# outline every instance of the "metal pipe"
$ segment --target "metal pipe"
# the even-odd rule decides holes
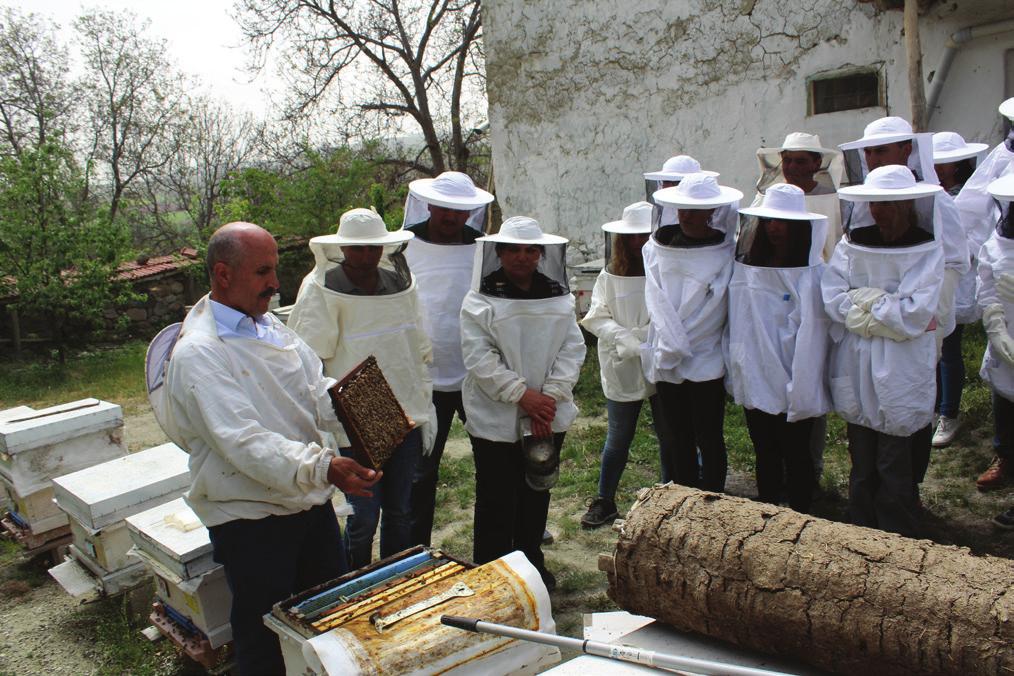
[[[955,32],[949,36],[939,64],[934,73],[926,103],[927,109],[927,127],[936,110],[936,106],[957,51],[963,45],[975,39],[1014,30],[1014,18],[988,24],[967,27]]]
[[[790,676],[781,672],[772,671],[680,656],[654,651],[642,650],[632,646],[605,643],[550,634],[458,616],[443,615],[440,622],[444,625],[468,631],[491,634],[563,648],[575,650],[591,655],[662,669],[690,670],[693,674],[743,676]]]

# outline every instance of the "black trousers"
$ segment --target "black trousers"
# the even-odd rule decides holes
[[[913,442],[920,433],[905,437],[889,435],[861,426],[849,423],[847,429],[849,448],[852,463],[849,488],[849,514],[853,524],[894,532],[909,537],[918,537],[919,526],[916,497],[916,485],[913,464]]]
[[[543,534],[546,526],[551,491],[536,491],[529,487],[524,478],[524,468],[521,442],[507,443],[471,437],[476,470],[476,491],[474,521],[474,561],[479,564],[486,563],[519,549],[540,572],[545,571],[545,562],[541,547]],[[556,433],[553,438],[557,449],[562,448],[565,433]]]
[[[233,597],[230,619],[239,675],[285,673],[278,636],[264,625],[262,617],[276,603],[296,593],[339,576],[347,571],[346,557],[334,509],[330,501],[306,511],[286,516],[271,516],[256,520],[237,520],[208,528],[214,551],[214,560],[222,565]]]
[[[412,524],[411,529],[411,541],[413,545],[418,544],[429,546],[431,542],[439,468],[442,456],[455,413],[463,423],[467,420],[462,401],[461,391],[442,392],[434,390],[432,398],[437,416],[437,428],[434,447],[430,454],[419,459],[413,481],[411,492]]]
[[[675,483],[716,492],[724,491],[727,468],[727,457],[724,434],[725,391],[722,378],[709,381],[699,382],[686,381],[676,384],[661,381],[655,386],[672,439],[667,468],[670,476]],[[698,448],[702,462],[698,463]]]
[[[809,511],[813,491],[814,469],[811,451],[812,432],[816,417],[789,423],[786,414],[773,415],[757,409],[744,408],[747,425],[756,456],[756,475],[759,499],[776,505],[781,499],[783,492],[787,494],[790,507],[799,512],[805,513]]]

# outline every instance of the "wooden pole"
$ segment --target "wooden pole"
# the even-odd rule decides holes
[[[926,102],[924,90],[922,67],[922,57],[919,30],[919,0],[905,0],[903,23],[908,66],[908,78],[911,115],[911,123],[915,132],[926,132]]]
[[[16,305],[11,303],[8,307],[8,313],[10,318],[13,343],[14,356],[20,359],[22,346],[21,343],[21,336],[19,318]]]

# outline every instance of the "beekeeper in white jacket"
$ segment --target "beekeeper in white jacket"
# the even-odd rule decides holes
[[[743,195],[737,190],[719,185],[713,176],[700,173],[686,176],[678,186],[657,191],[653,196],[657,206],[653,222],[654,232],[643,250],[646,282],[645,297],[651,323],[641,357],[646,379],[655,385],[662,409],[672,434],[672,457],[667,459],[669,475],[676,483],[716,491],[724,490],[727,462],[723,430],[725,399],[722,341],[727,315],[727,292],[734,259],[734,234],[738,220],[737,206]],[[677,212],[678,224],[659,225],[659,213],[669,206]]]
[[[972,175],[966,182],[955,199],[955,203],[969,238],[973,253],[977,253],[982,244],[992,235],[995,222],[992,218],[994,206],[993,199],[988,190],[988,186],[996,179],[1008,173],[1014,172],[1014,127],[1005,139],[992,149],[984,159],[978,163]],[[999,104],[999,113],[1014,124],[1014,98],[1010,98]]]
[[[654,426],[662,457],[669,453],[661,448],[667,447],[666,422],[659,406],[654,386],[645,380],[640,359],[640,347],[647,336],[649,318],[644,297],[645,282],[642,248],[650,236],[653,207],[649,202],[636,202],[624,208],[621,220],[608,222],[602,226],[605,235],[606,265],[596,279],[588,312],[580,324],[598,339],[597,344],[601,385],[607,401],[608,428],[601,457],[598,491],[580,522],[587,528],[596,528],[611,522],[618,516],[615,499],[617,487],[626,465],[643,401],[648,398],[651,407]],[[664,471],[660,477],[663,484],[670,479]]]
[[[416,236],[408,241],[405,257],[415,278],[426,332],[433,346],[433,360],[429,367],[433,382],[433,403],[437,418],[435,438],[432,451],[421,458],[417,466],[412,488],[412,543],[430,546],[440,462],[455,412],[463,423],[466,419],[460,392],[465,371],[462,355],[459,319],[463,299],[470,287],[477,239],[483,232],[489,205],[494,201],[494,195],[477,187],[467,175],[459,172],[445,172],[434,178],[424,178],[411,181],[404,209],[403,228]]]
[[[805,194],[799,187],[778,182],[767,187],[762,205],[741,209],[737,251],[729,293],[729,317],[725,342],[726,386],[738,404],[744,405],[747,425],[756,455],[756,475],[759,500],[777,504],[784,491],[793,510],[809,512],[813,485],[813,466],[810,449],[814,421],[831,409],[824,367],[827,358],[829,321],[823,307],[819,281],[825,268],[821,254],[826,237],[827,219],[823,215],[806,211]]]
[[[852,522],[912,536],[918,530],[912,448],[914,435],[931,423],[934,403],[937,317],[943,279],[944,256],[939,236],[940,219],[934,216],[941,202],[936,198],[941,186],[917,181],[908,167],[890,164],[871,171],[863,185],[839,189],[840,198],[856,206],[843,220],[844,236],[821,280],[823,300],[832,324],[828,374],[834,410],[847,421],[851,465],[849,506]]]
[[[993,232],[979,252],[979,282],[977,298],[983,313],[983,323],[988,339],[988,345],[982,361],[980,376],[992,389],[995,458],[985,474],[991,479],[988,488],[1001,487],[1014,478],[1014,244],[1014,219],[1011,215],[1011,205],[1014,200],[1014,174],[1009,174],[989,183],[988,190],[998,204]]]
[[[566,238],[544,233],[534,219],[514,216],[503,222],[498,234],[478,238],[472,290],[465,297],[461,313],[462,349],[466,371],[462,392],[476,469],[476,495],[474,529],[474,562],[485,563],[519,549],[539,571],[549,590],[555,589],[555,578],[546,568],[541,547],[550,498],[549,490],[558,476],[559,454],[564,435],[578,414],[573,392],[585,354],[584,340],[576,322],[574,297],[567,288]]]
[[[325,373],[339,381],[370,355],[374,356],[399,403],[416,426],[385,463],[383,477],[369,498],[350,496],[354,512],[347,524],[346,534],[351,568],[359,568],[371,562],[373,538],[383,510],[380,541],[381,558],[411,547],[411,485],[417,462],[425,447],[432,444],[435,416],[432,409],[432,387],[428,367],[431,356],[431,345],[424,331],[415,282],[401,253],[413,233],[403,230],[388,232],[381,217],[369,209],[354,209],[342,214],[337,234],[313,237],[309,245],[315,257],[315,266],[302,284],[288,323],[323,361]],[[339,439],[343,454],[350,454],[348,439]]]

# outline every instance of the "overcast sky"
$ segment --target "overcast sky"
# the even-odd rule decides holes
[[[262,72],[252,83],[242,69],[246,60],[242,35],[236,23],[230,16],[234,0],[0,0],[0,4],[13,6],[26,13],[30,12],[47,16],[62,27],[61,41],[69,45],[73,39],[72,22],[85,8],[99,7],[114,10],[128,9],[140,17],[151,20],[150,35],[167,39],[170,55],[185,73],[199,76],[212,95],[243,109],[263,117],[266,103],[265,90],[279,89],[281,85],[274,73]]]

